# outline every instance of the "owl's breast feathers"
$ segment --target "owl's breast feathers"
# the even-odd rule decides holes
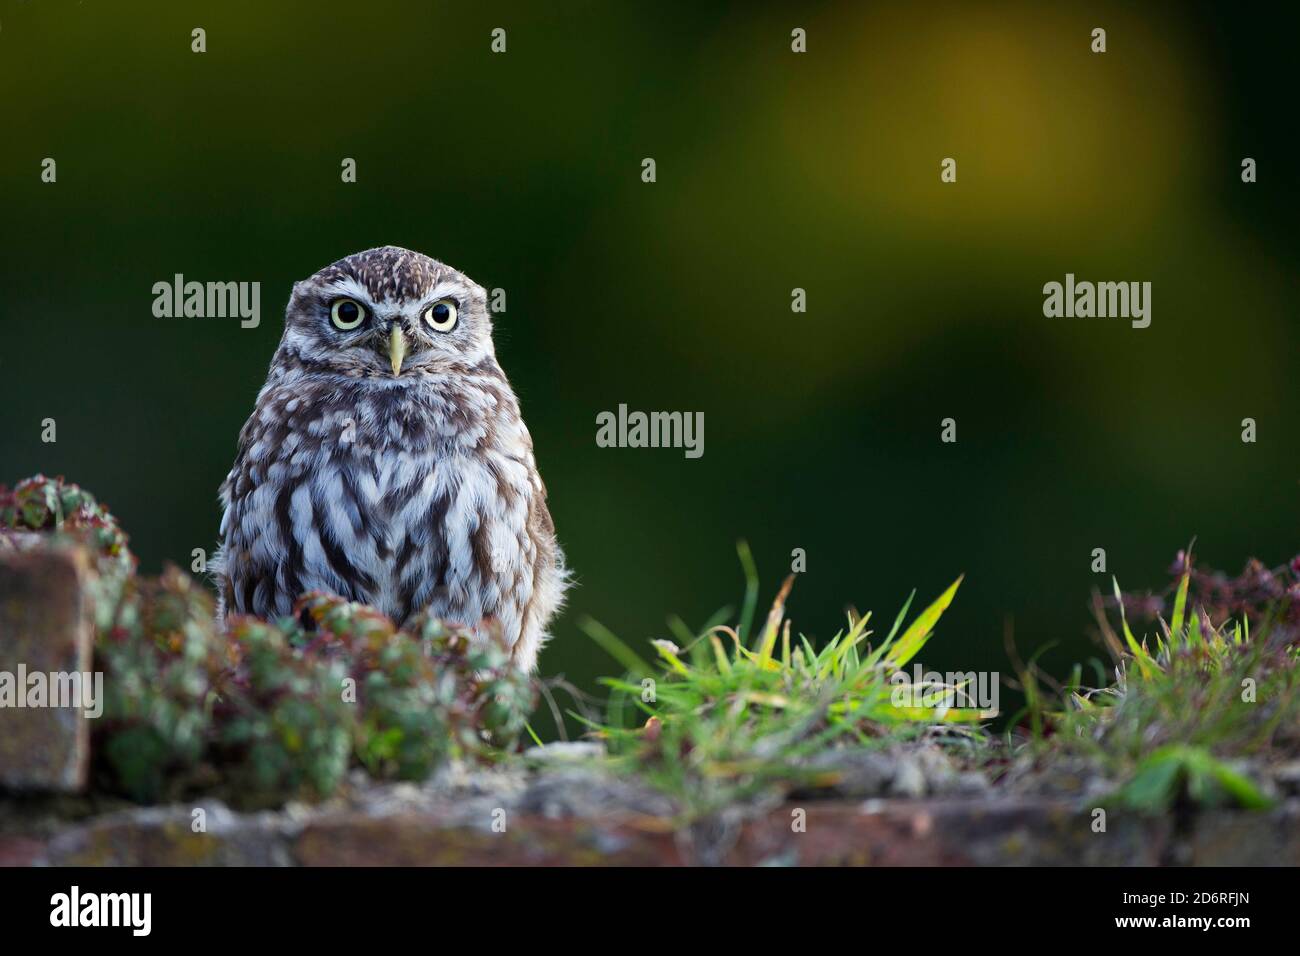
[[[269,617],[287,614],[300,593],[319,588],[376,607],[401,622],[422,610],[505,637],[520,667],[532,669],[548,622],[562,601],[567,579],[528,434],[513,393],[494,359],[456,373],[398,385],[367,380],[313,380],[313,376],[289,374],[268,382],[242,432],[238,457],[223,487],[222,553],[218,566],[226,611]]]

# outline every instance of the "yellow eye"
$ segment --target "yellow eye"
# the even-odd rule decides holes
[[[441,299],[424,312],[424,321],[434,330],[440,332],[449,332],[457,323],[457,305],[452,299]]]
[[[331,306],[330,314],[332,323],[336,328],[346,331],[356,329],[366,318],[366,309],[354,300],[345,298],[335,301]]]

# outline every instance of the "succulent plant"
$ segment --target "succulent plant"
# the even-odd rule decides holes
[[[377,610],[317,591],[302,596],[292,616],[273,621],[236,616],[219,632],[212,595],[184,572],[169,566],[159,578],[139,577],[125,536],[108,510],[76,485],[38,475],[10,489],[0,486],[0,546],[77,545],[94,555],[96,572],[89,583],[96,612],[95,667],[105,673],[105,709],[92,737],[96,785],[149,802],[200,789],[219,788],[240,805],[269,805],[290,797],[323,798],[339,790],[351,765],[359,765],[376,777],[421,781],[449,759],[487,759],[517,741],[534,702],[530,681],[513,666],[506,650],[493,640],[479,641],[467,629],[422,616],[403,631]]]
[[[93,495],[72,483],[39,474],[19,482],[12,490],[0,484],[0,546],[23,547],[38,539],[59,546],[81,546],[94,560],[96,575],[89,583],[98,625],[101,630],[108,628],[126,580],[136,571],[136,559],[128,547],[128,539],[106,507],[98,502]]]
[[[348,770],[356,711],[345,699],[346,662],[308,654],[293,644],[298,626],[289,619],[270,624],[248,616],[231,620],[228,634],[236,664],[221,677],[214,750],[235,794],[245,803],[274,802],[280,797],[325,797],[338,790]]]
[[[39,474],[19,482],[12,490],[0,484],[0,534],[13,535],[29,532],[45,532],[56,541],[68,541],[85,546],[98,561],[101,574],[107,571],[128,574],[135,570],[136,562],[127,545],[127,537],[106,507],[98,503],[92,494],[60,478],[51,479]]]
[[[1201,610],[1212,626],[1219,627],[1229,620],[1246,621],[1254,631],[1268,630],[1270,645],[1274,647],[1293,646],[1300,642],[1300,555],[1283,566],[1271,568],[1252,557],[1235,577],[1221,571],[1197,567],[1189,551],[1179,550],[1169,570],[1172,580],[1162,594],[1125,592],[1104,602],[1110,607],[1121,606],[1133,621],[1151,622],[1171,611],[1176,594],[1186,574],[1188,606]]]
[[[359,760],[374,776],[421,780],[446,759],[488,755],[492,749],[512,746],[533,703],[530,682],[511,665],[507,652],[496,642],[477,643],[466,629],[420,615],[406,631],[396,629],[390,620],[372,609],[318,591],[303,596],[296,609],[299,618],[315,625],[307,647],[325,655],[341,655],[350,661],[352,683],[363,715],[357,726],[355,748]]]
[[[215,629],[212,598],[207,591],[175,567],[168,567],[159,579],[128,578],[107,627],[99,629],[95,650],[96,668],[106,673],[104,715],[94,724],[94,753],[102,776],[136,800],[154,800],[167,794],[169,781],[178,785],[198,768],[205,755],[212,730],[213,679],[223,666],[223,644]]]

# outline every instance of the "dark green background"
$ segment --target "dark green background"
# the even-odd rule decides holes
[[[850,602],[889,619],[913,585],[928,599],[964,570],[969,577],[923,661],[928,667],[1008,669],[1001,642],[1008,621],[1025,653],[1055,640],[1051,669],[1097,652],[1087,637],[1090,549],[1101,546],[1126,586],[1161,586],[1169,558],[1195,534],[1204,560],[1235,569],[1250,553],[1276,564],[1297,544],[1297,219],[1294,24],[1242,6],[941,6],[573,4],[356,4],[11,2],[0,5],[0,200],[3,204],[0,480],[59,472],[95,491],[120,516],[148,572],[216,542],[216,494],[278,338],[290,284],[347,253],[390,242],[423,251],[509,293],[497,349],[523,403],[558,528],[579,582],[541,665],[586,687],[615,668],[576,627],[589,614],[633,642],[660,635],[671,611],[695,625],[741,593],[735,540],[750,539],[769,595],[798,546],[809,555],[789,608],[804,632],[825,638]],[[1153,324],[1043,318],[1041,286],[1070,272],[1087,279],[1152,281]],[[246,331],[233,319],[154,319],[151,286],[180,272],[192,280],[261,281],[263,325]],[[595,415],[618,406],[705,412],[705,454],[595,447]],[[958,445],[939,443],[942,417],[958,419]],[[507,28],[508,54],[489,53],[489,30]],[[1092,27],[1108,28],[1109,53],[1089,52]],[[1259,183],[1240,183],[1241,157],[1258,159]],[[808,29],[809,53],[789,52],[793,26]],[[939,161],[958,159],[958,183],[940,184]],[[341,158],[358,160],[359,183],[340,183]],[[808,313],[790,313],[790,289],[808,289]],[[1258,419],[1259,443],[1239,441],[1244,416]],[[58,160],[58,184],[40,183],[40,161]],[[208,53],[189,51],[193,27],[206,28]],[[58,443],[40,443],[44,417],[57,419]],[[639,181],[645,156],[657,159],[658,183]]]

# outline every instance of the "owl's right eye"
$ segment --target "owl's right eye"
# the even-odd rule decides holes
[[[331,304],[330,314],[332,323],[336,328],[346,331],[355,329],[366,319],[366,311],[364,307],[352,299],[343,298],[335,301]]]

